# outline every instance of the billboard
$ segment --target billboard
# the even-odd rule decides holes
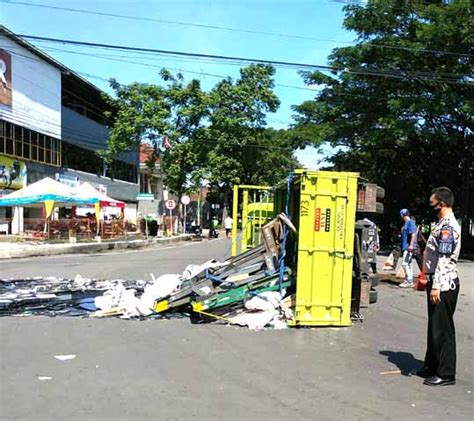
[[[11,158],[0,154],[0,188],[17,189],[23,188],[26,184],[27,171],[25,163],[14,158]]]
[[[45,61],[8,37],[2,37],[0,53],[0,117],[4,120],[55,138],[61,138],[61,73],[59,69]]]
[[[6,51],[0,48],[0,104],[11,106],[12,104],[12,64],[11,55]]]

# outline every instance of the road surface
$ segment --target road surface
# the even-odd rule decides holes
[[[296,329],[255,331],[221,325],[191,325],[188,320],[129,321],[118,319],[93,319],[26,317],[0,317],[1,350],[0,369],[0,418],[7,420],[137,420],[141,419],[194,420],[315,420],[346,420],[361,419],[376,420],[473,419],[473,343],[474,263],[461,262],[463,284],[456,316],[458,347],[458,379],[455,387],[432,388],[422,385],[421,379],[406,375],[409,370],[420,365],[424,355],[426,322],[425,293],[401,289],[389,284],[381,284],[379,292],[379,302],[364,311],[365,321],[346,328]],[[199,263],[214,257],[221,258],[228,254],[230,243],[224,238],[215,241],[141,250],[88,255],[57,256],[0,262],[0,277],[39,276],[85,276],[101,278],[147,278],[149,274],[180,273],[188,263]],[[77,355],[73,360],[58,361],[54,355]],[[51,377],[41,381],[37,377]]]

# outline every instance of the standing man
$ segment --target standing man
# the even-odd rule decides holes
[[[427,289],[428,303],[428,324],[427,349],[423,368],[417,374],[425,379],[424,384],[432,386],[455,385],[456,353],[455,328],[453,318],[459,293],[459,282],[457,264],[461,246],[461,229],[453,213],[454,196],[452,191],[446,187],[434,188],[429,201],[430,206],[436,214],[438,221],[427,241],[424,257],[424,262],[428,279]]]
[[[229,214],[225,219],[224,221],[224,225],[226,233],[226,237],[229,238],[231,237],[232,232],[233,220]]]
[[[413,287],[413,272],[412,261],[414,252],[416,248],[416,235],[417,231],[415,222],[411,219],[409,209],[402,209],[400,212],[400,216],[404,224],[402,228],[401,239],[402,260],[402,264],[405,274],[405,281],[398,286],[402,288]]]

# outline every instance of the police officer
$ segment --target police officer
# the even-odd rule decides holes
[[[455,328],[453,318],[459,293],[459,282],[457,265],[461,244],[461,229],[453,213],[454,196],[452,191],[446,187],[434,188],[429,201],[430,206],[439,219],[427,242],[424,257],[425,270],[428,275],[427,293],[428,299],[428,324],[427,349],[423,368],[416,374],[425,378],[424,385],[434,386],[455,385],[456,353]]]

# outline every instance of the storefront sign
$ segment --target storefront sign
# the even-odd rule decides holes
[[[141,201],[142,200],[153,201],[155,198],[153,193],[139,193],[137,196],[137,200]]]
[[[6,156],[0,155],[0,188],[16,189],[20,189],[26,186],[27,169],[25,163],[14,158],[11,158]]]
[[[70,187],[74,188],[78,187],[79,183],[79,177],[56,173],[55,176],[56,181],[57,181]]]
[[[102,184],[99,184],[97,188],[98,191],[103,194],[107,195],[107,186]]]

